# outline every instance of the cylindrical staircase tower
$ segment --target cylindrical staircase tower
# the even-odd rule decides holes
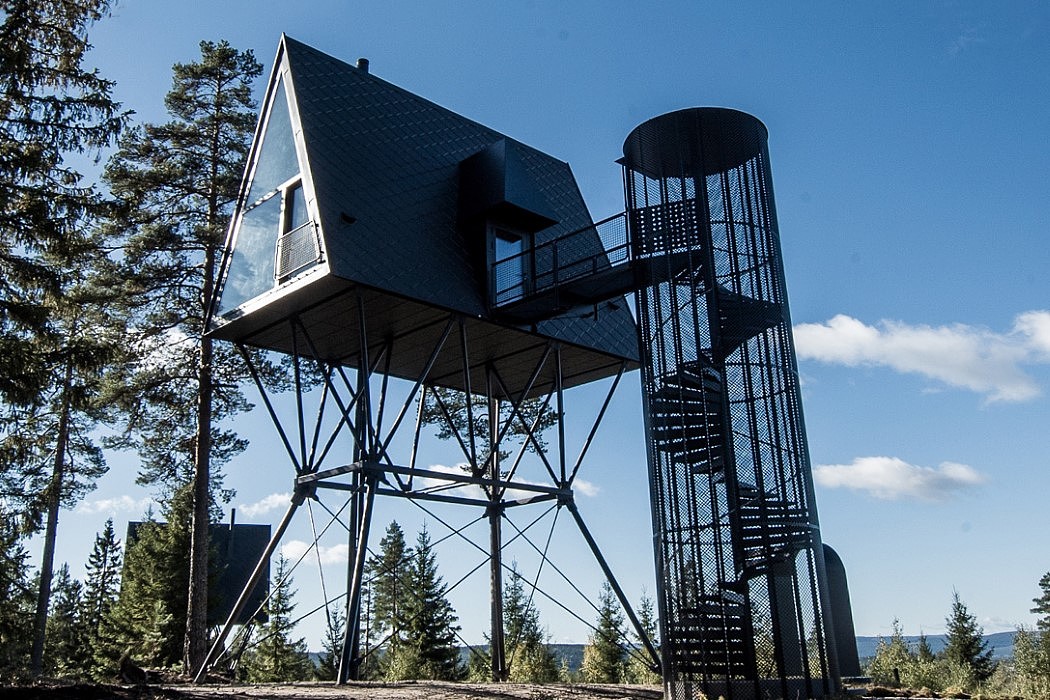
[[[756,118],[730,109],[694,108],[662,115],[637,126],[624,143],[624,173],[633,258],[645,275],[635,294],[639,321],[664,673],[669,698],[691,698],[701,691],[709,698],[822,697],[835,693],[839,686],[824,570],[772,190],[765,127]]]

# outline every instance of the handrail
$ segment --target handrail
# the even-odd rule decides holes
[[[492,297],[498,306],[518,301],[529,295],[548,290],[566,282],[629,262],[631,258],[631,244],[626,212],[620,212],[595,223],[577,229],[503,259],[494,261],[491,267]],[[581,255],[573,255],[573,247],[580,247],[586,252]],[[600,248],[596,250],[593,243],[596,235]]]

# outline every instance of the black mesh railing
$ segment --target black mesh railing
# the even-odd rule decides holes
[[[632,256],[625,213],[619,213],[595,224],[584,227],[529,248],[520,253],[494,262],[489,275],[493,285],[492,296],[496,306],[511,304],[529,296],[551,291],[562,285],[630,262]]]
[[[278,237],[276,249],[275,274],[279,282],[283,282],[299,272],[319,262],[321,258],[320,242],[315,225],[310,221]]]

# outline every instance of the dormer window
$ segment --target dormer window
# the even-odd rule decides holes
[[[493,244],[493,291],[495,305],[518,299],[526,295],[530,286],[531,273],[529,236],[498,227],[492,227],[491,232]]]

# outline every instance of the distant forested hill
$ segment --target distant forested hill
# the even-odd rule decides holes
[[[1012,657],[1014,632],[1001,632],[984,636],[984,638],[988,644],[988,648],[992,650],[994,658],[1007,658]],[[862,661],[874,656],[879,637],[857,637],[858,652]],[[935,653],[941,651],[945,645],[945,635],[928,635],[927,639],[931,648]],[[919,636],[905,636],[904,638],[913,650],[918,644]]]

